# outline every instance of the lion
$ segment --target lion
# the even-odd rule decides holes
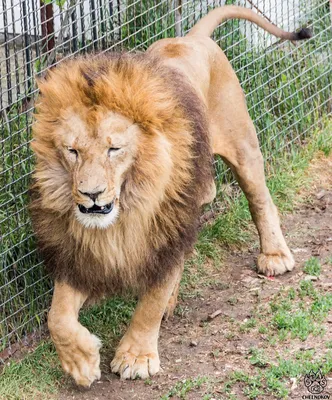
[[[37,102],[32,145],[36,158],[31,205],[31,216],[38,243],[46,265],[55,281],[53,298],[48,317],[48,326],[63,368],[80,385],[87,387],[100,378],[100,340],[78,322],[79,309],[87,302],[129,291],[137,294],[139,301],[128,329],[118,346],[110,369],[124,379],[146,378],[159,372],[158,335],[163,315],[171,315],[174,309],[185,258],[191,252],[197,236],[201,206],[212,201],[216,193],[214,182],[213,155],[218,153],[231,168],[248,200],[251,213],[259,233],[261,249],[257,261],[259,273],[277,275],[293,270],[294,260],[281,231],[277,210],[265,183],[263,160],[254,126],[248,114],[245,98],[236,75],[223,52],[209,36],[222,21],[232,18],[248,19],[279,38],[297,40],[310,37],[310,31],[303,29],[297,33],[284,32],[250,10],[235,6],[226,6],[209,12],[185,37],[159,40],[144,53],[114,53],[81,57],[63,62],[38,81],[40,96]]]

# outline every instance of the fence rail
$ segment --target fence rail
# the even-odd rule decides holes
[[[225,51],[238,75],[246,93],[249,111],[256,125],[265,157],[270,162],[283,156],[295,146],[302,146],[317,126],[321,125],[331,113],[332,49],[332,37],[329,0],[190,0],[2,0],[0,10],[0,351],[40,330],[49,304],[52,287],[50,282],[43,272],[42,262],[38,256],[27,210],[29,178],[33,169],[33,160],[30,148],[33,102],[36,95],[35,76],[65,59],[79,53],[115,50],[143,50],[159,38],[183,35],[208,9],[226,4],[239,4],[251,8],[285,29],[294,30],[304,25],[310,26],[315,34],[312,40],[295,44],[282,42],[273,38],[251,24],[241,21],[226,22],[215,31],[215,39]],[[232,178],[221,163],[216,163],[218,182],[230,182]]]

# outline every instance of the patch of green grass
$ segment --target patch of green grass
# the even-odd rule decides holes
[[[157,40],[168,37],[172,37],[176,36],[175,25],[175,12],[170,12],[168,4],[163,2],[157,2],[154,0],[146,0],[138,2],[134,0],[128,0],[125,16],[125,21],[122,22],[121,32],[121,36],[123,39],[123,47],[129,49],[137,49],[144,50]]]
[[[261,349],[255,348],[251,348],[249,352],[250,355],[249,360],[252,365],[259,367],[266,367],[268,364],[267,358],[263,350]]]
[[[213,241],[209,240],[209,238],[202,236],[200,236],[200,240],[198,240],[195,246],[195,248],[199,254],[203,255],[213,260],[216,264],[220,262],[222,252],[220,246],[217,246]]]
[[[224,384],[224,391],[230,400],[234,396],[233,389],[236,385],[240,384],[239,388],[248,399],[255,399],[258,395],[266,396],[267,399],[273,396],[279,399],[287,398],[289,394],[289,382],[290,378],[294,378],[299,379],[311,370],[316,371],[321,368],[323,374],[325,375],[332,371],[332,351],[328,351],[325,355],[315,359],[315,352],[312,350],[299,352],[292,356],[292,358],[278,357],[274,363],[269,363],[259,364],[260,360],[265,358],[260,349],[251,349],[253,362],[250,363],[259,368],[249,373],[241,371],[237,371],[231,374],[228,379]]]
[[[332,293],[328,293],[324,294],[317,294],[310,308],[310,312],[313,317],[314,318],[319,321],[321,321],[327,316],[329,312],[332,308]]]
[[[249,331],[253,328],[256,327],[257,323],[256,319],[254,318],[249,318],[248,320],[241,324],[239,328],[240,332],[245,332]]]
[[[304,341],[308,337],[310,333],[317,335],[320,333],[320,328],[312,325],[312,320],[307,312],[300,310],[294,313],[286,312],[282,310],[278,310],[275,315],[272,322],[274,328],[278,330],[280,339],[285,340],[288,336],[289,333],[292,339],[298,337]]]
[[[85,309],[83,311],[80,315],[80,322],[91,331],[95,333],[102,341],[104,351],[109,349],[124,331],[131,317],[136,303],[134,299],[130,298],[124,299],[115,297],[101,303]]]
[[[321,265],[319,259],[315,257],[311,257],[310,259],[306,261],[304,265],[303,270],[306,274],[315,276],[319,276],[321,272]]]
[[[192,391],[201,388],[203,384],[207,383],[210,379],[207,377],[196,377],[198,378],[190,379],[186,379],[182,381],[177,382],[175,386],[174,387],[170,389],[168,393],[160,397],[160,400],[165,400],[170,399],[174,397],[181,399],[185,399],[187,398],[187,394]]]
[[[245,394],[247,398],[251,399],[255,399],[259,395],[264,394],[262,387],[262,382],[260,374],[253,376],[247,374],[241,371],[235,371],[231,376],[229,380],[225,382],[224,386],[224,390],[226,394],[231,394],[231,390],[235,383],[244,383],[245,385],[243,389],[243,394]]]
[[[316,296],[316,291],[315,289],[312,281],[308,281],[302,280],[301,282],[300,280],[298,292],[300,298],[302,298],[302,299],[307,296],[313,298]],[[294,296],[293,300],[295,298]]]
[[[11,361],[5,365],[0,373],[0,400],[28,400],[32,399],[37,400],[52,399],[56,393],[58,384],[65,380],[57,355],[53,346],[50,342],[41,342],[34,352],[25,356],[22,361]]]
[[[268,333],[268,328],[266,326],[262,325],[260,327],[259,325],[258,331],[259,333],[264,334]]]
[[[288,297],[290,300],[294,300],[296,296],[296,292],[294,288],[290,288],[288,291]]]
[[[286,340],[298,338],[304,342],[310,335],[317,336],[324,336],[326,330],[324,326],[324,322],[332,308],[332,293],[326,292],[320,288],[315,288],[314,283],[310,280],[303,280],[299,282],[298,287],[293,287],[287,290],[281,289],[272,299],[268,304],[259,304],[254,312],[254,319],[258,326],[258,332],[264,334],[268,334],[267,339],[270,346],[275,346],[279,343]],[[244,332],[250,329],[245,325],[241,325],[239,331]]]
[[[248,203],[244,196],[242,195],[236,198],[228,196],[225,194],[218,198],[219,201],[222,201],[227,211],[219,215],[209,224],[202,228],[199,238],[200,242],[216,243],[228,246],[230,245],[247,243],[250,239],[250,233],[248,229],[251,218],[248,207]]]
[[[279,293],[270,304],[271,314],[271,326],[277,333],[280,340],[285,340],[290,337],[293,339],[297,337],[304,341],[311,333],[315,336],[324,334],[324,328],[321,323],[332,308],[332,294],[328,293],[320,293],[314,289],[312,282],[308,281],[301,281],[298,290],[298,300],[292,300]],[[305,297],[308,301],[304,302]]]

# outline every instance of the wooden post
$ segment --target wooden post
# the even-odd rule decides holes
[[[43,0],[40,0],[41,27],[43,40],[42,45],[42,53],[47,53],[51,51],[55,46],[54,27],[54,22],[53,3],[45,4]]]

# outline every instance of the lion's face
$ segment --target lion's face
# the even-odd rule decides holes
[[[106,228],[115,222],[120,212],[119,204],[122,184],[128,171],[134,162],[137,151],[137,144],[140,134],[138,126],[128,119],[118,114],[110,112],[100,115],[91,123],[73,112],[68,112],[57,129],[57,139],[56,147],[60,150],[64,165],[71,178],[72,186],[72,198],[74,213],[80,223],[89,228]]]
[[[39,207],[38,212],[51,212],[50,218],[63,219],[67,229],[81,234],[82,230],[76,221],[86,228],[110,228],[108,232],[118,232],[117,228],[125,226],[129,219],[145,229],[150,229],[150,225],[161,222],[154,217],[158,213],[163,213],[165,205],[169,199],[176,199],[181,204],[183,200],[183,188],[192,178],[191,148],[194,142],[191,131],[192,127],[174,93],[165,80],[154,73],[156,63],[137,56],[123,56],[112,59],[101,57],[77,59],[62,63],[48,73],[45,78],[38,80],[40,94],[36,103],[36,109],[32,147],[36,156],[36,165],[34,175],[34,188],[38,198],[34,203],[34,207]],[[110,227],[117,221],[116,227]]]

